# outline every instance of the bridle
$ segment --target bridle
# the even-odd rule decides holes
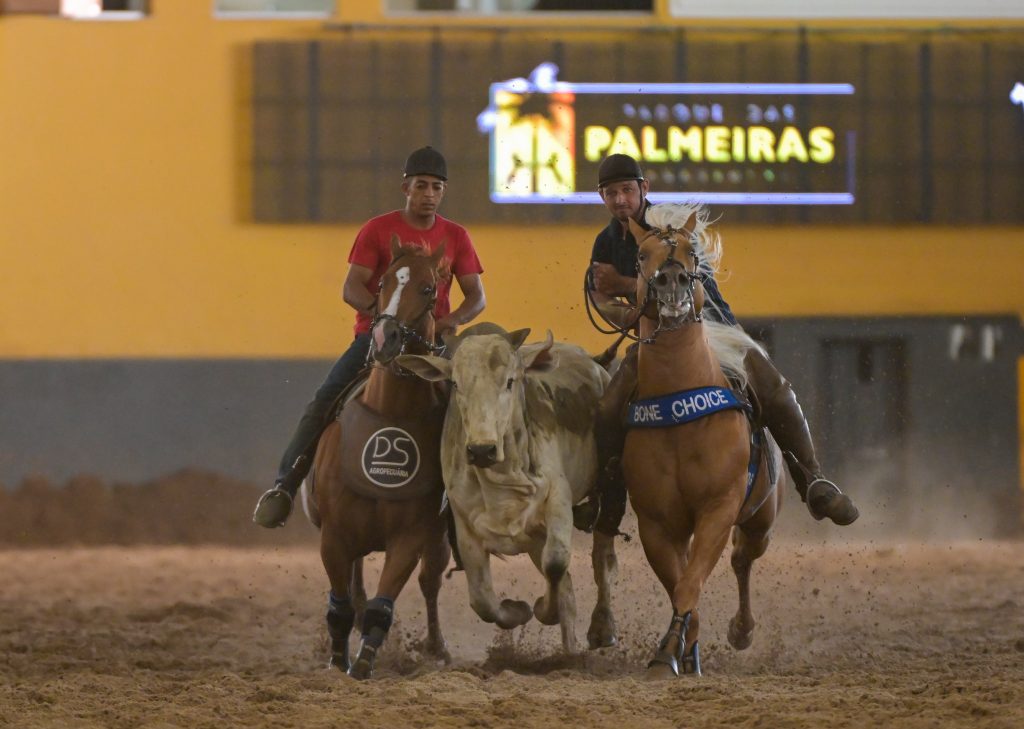
[[[678,244],[677,235],[686,233],[685,229],[677,229],[670,226],[665,229],[653,228],[651,232],[671,249],[665,261],[645,280],[646,292],[644,300],[638,308],[637,316],[626,325],[620,326],[603,315],[593,302],[591,293],[594,289],[592,269],[588,268],[585,278],[584,287],[585,309],[592,324],[601,334],[619,334],[620,338],[611,349],[616,348],[623,338],[643,344],[653,344],[657,335],[668,330],[663,324],[659,313],[649,313],[650,306],[670,303],[653,294],[655,280],[668,266],[681,268],[687,279],[687,296],[691,303],[690,310],[693,322],[698,323],[702,322],[702,317],[694,305],[695,284],[700,280],[699,267],[699,258],[695,250],[691,250],[690,254],[694,262],[694,272],[687,270],[682,262],[675,257]],[[639,337],[631,332],[643,316],[652,319],[657,319],[658,325],[649,337]],[[601,318],[611,329],[604,329],[595,319],[593,310],[597,310]],[[642,277],[639,259],[636,266],[638,276]]]
[[[657,318],[659,324],[650,337],[651,341],[660,331],[667,331],[662,325],[660,313],[655,316],[647,313],[651,304],[666,305],[673,303],[651,294],[654,290],[656,279],[670,267],[679,267],[686,278],[686,286],[687,298],[690,303],[690,321],[697,323],[702,322],[702,317],[695,305],[695,284],[700,281],[699,268],[699,257],[692,247],[690,252],[694,265],[694,271],[689,271],[681,261],[675,257],[678,243],[675,235],[687,232],[683,229],[676,229],[670,226],[665,229],[653,229],[652,233],[670,248],[669,253],[665,261],[645,280],[646,286],[646,293],[644,301],[640,308],[641,314],[653,319]],[[641,274],[639,259],[637,265],[638,275]]]
[[[435,278],[432,294],[423,310],[409,323],[399,320],[396,316],[385,313],[377,313],[371,321],[370,329],[372,333],[379,323],[389,320],[394,322],[400,334],[400,345],[399,350],[395,357],[406,353],[406,348],[410,343],[423,345],[432,355],[443,356],[447,346],[443,344],[435,344],[422,336],[418,330],[424,319],[428,316],[432,316],[437,300],[437,283]],[[373,354],[372,346],[367,355],[367,361],[373,366],[380,366],[380,363],[372,362]],[[407,374],[395,366],[393,358],[388,364],[394,370],[402,374]],[[378,293],[378,312],[380,307],[380,296],[383,289],[383,276]],[[392,262],[389,272],[401,258],[400,256]]]

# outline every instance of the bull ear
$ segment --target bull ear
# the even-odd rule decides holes
[[[538,348],[523,354],[523,363],[525,371],[534,372],[545,372],[554,368],[557,363],[557,356],[552,352],[553,342],[553,336],[550,330],[548,330],[545,342]],[[536,345],[530,345],[532,349]]]
[[[628,223],[629,229],[634,238],[638,243],[647,235],[647,231],[632,218],[628,218]]]
[[[393,233],[390,240],[391,260],[393,261],[399,257],[401,253],[401,241],[397,234]]]
[[[400,355],[395,360],[399,366],[425,380],[432,381],[445,381],[451,379],[452,365],[451,361],[439,357],[427,355]]]
[[[506,335],[507,339],[512,346],[513,350],[519,349],[530,333],[530,328],[525,328],[511,332]]]

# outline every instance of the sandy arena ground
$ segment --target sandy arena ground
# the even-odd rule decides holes
[[[417,582],[412,581],[398,603],[397,620],[373,681],[360,683],[326,667],[326,633],[323,622],[326,583],[315,547],[106,547],[0,550],[0,726],[7,727],[400,727],[933,727],[1024,727],[1024,543],[978,540],[947,543],[824,542],[825,526],[805,539],[778,539],[754,571],[753,594],[758,627],[752,648],[736,653],[724,640],[727,624],[736,607],[735,583],[727,559],[720,562],[706,588],[702,605],[704,678],[645,683],[641,670],[671,614],[636,541],[620,547],[620,570],[615,602],[621,635],[619,647],[571,658],[559,656],[557,629],[536,624],[506,634],[480,622],[467,605],[464,574],[455,574],[442,589],[442,618],[454,661],[450,666],[423,665],[415,648],[425,623]],[[533,599],[541,584],[525,557],[497,565],[494,584],[505,594]],[[583,643],[594,596],[586,551],[590,539],[579,534],[575,579],[580,612],[578,634]],[[372,559],[367,574],[374,580],[380,559]]]

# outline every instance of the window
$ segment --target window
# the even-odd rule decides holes
[[[287,17],[294,18],[331,16],[334,12],[335,0],[214,0],[214,14],[219,17],[235,17],[239,18],[250,17]]]
[[[144,17],[147,11],[147,0],[62,0],[60,12],[64,17],[76,19],[132,20]]]
[[[789,19],[798,18],[805,20],[824,18],[870,18],[909,19],[914,18],[937,19],[970,18],[1024,18],[1024,7],[1019,0],[989,0],[979,3],[966,3],[961,0],[834,0],[830,2],[809,3],[804,0],[778,0],[768,3],[758,0],[719,0],[713,4],[700,0],[670,0],[670,11],[673,16],[696,18],[741,18],[747,20],[755,18]]]
[[[145,17],[148,9],[148,0],[7,0],[0,4],[0,10],[7,13],[46,15],[60,15],[67,18],[80,19],[129,20]]]
[[[645,12],[649,13],[653,11],[653,0],[386,0],[386,7],[389,12],[447,11],[488,15],[502,13],[518,13],[552,11],[563,12],[579,11],[588,12]]]

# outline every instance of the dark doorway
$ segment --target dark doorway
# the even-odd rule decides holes
[[[840,484],[855,484],[859,502],[872,502],[893,517],[906,516],[908,507],[906,447],[907,423],[907,362],[905,341],[901,338],[852,339],[823,340],[822,374],[824,411],[820,428],[826,472],[834,474]]]

